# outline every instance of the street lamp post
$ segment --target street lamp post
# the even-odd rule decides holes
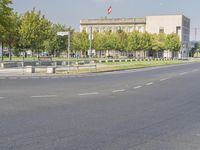
[[[68,48],[67,46],[68,52],[67,57],[68,69],[68,73],[69,75],[70,67],[69,69],[70,65],[69,63],[70,51],[70,32],[57,32],[57,35],[60,36],[68,36]]]
[[[91,62],[92,52],[92,46],[93,34],[92,27],[90,27],[89,35],[88,39],[89,37],[89,64]],[[90,69],[89,67],[91,73],[91,63],[90,65]]]

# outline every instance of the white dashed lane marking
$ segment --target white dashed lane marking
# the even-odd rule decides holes
[[[138,89],[143,87],[141,86],[138,86],[134,87],[134,89]]]
[[[183,72],[183,73],[178,74],[180,75],[184,75],[189,73],[187,72]]]
[[[160,79],[160,81],[165,81],[169,79],[170,78],[162,78],[164,79]]]
[[[200,70],[197,69],[195,69],[190,72],[196,72]]]
[[[93,93],[80,93],[79,96],[83,96],[94,95],[98,95],[100,93],[96,92],[91,92]]]
[[[40,95],[36,96],[31,96],[31,98],[46,98],[57,97],[57,95]]]
[[[125,89],[120,89],[118,90],[113,90],[112,93],[126,92],[125,91],[127,90]]]
[[[151,82],[149,83],[145,84],[148,86],[153,84],[153,82]]]

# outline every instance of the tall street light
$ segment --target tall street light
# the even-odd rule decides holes
[[[68,51],[67,59],[68,63],[68,75],[70,70],[69,68],[70,66],[69,61],[69,57],[70,53],[69,55],[70,51],[70,32],[57,32],[58,37],[59,36],[63,36],[61,37],[66,36],[68,36],[68,49],[67,47]]]
[[[92,46],[93,34],[92,27],[90,27],[89,30],[89,37],[88,35],[90,45],[89,48],[88,52],[89,56],[89,64],[91,62],[92,52]],[[91,71],[91,63],[90,65],[90,73]]]

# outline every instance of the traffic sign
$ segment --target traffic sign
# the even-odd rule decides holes
[[[57,32],[58,37],[59,36],[62,36],[69,35],[69,32]]]

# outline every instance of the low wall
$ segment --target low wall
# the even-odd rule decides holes
[[[34,61],[24,61],[26,62],[21,62],[21,65],[24,66],[36,66],[36,62]]]
[[[1,68],[11,68],[18,67],[17,62],[1,62]]]

